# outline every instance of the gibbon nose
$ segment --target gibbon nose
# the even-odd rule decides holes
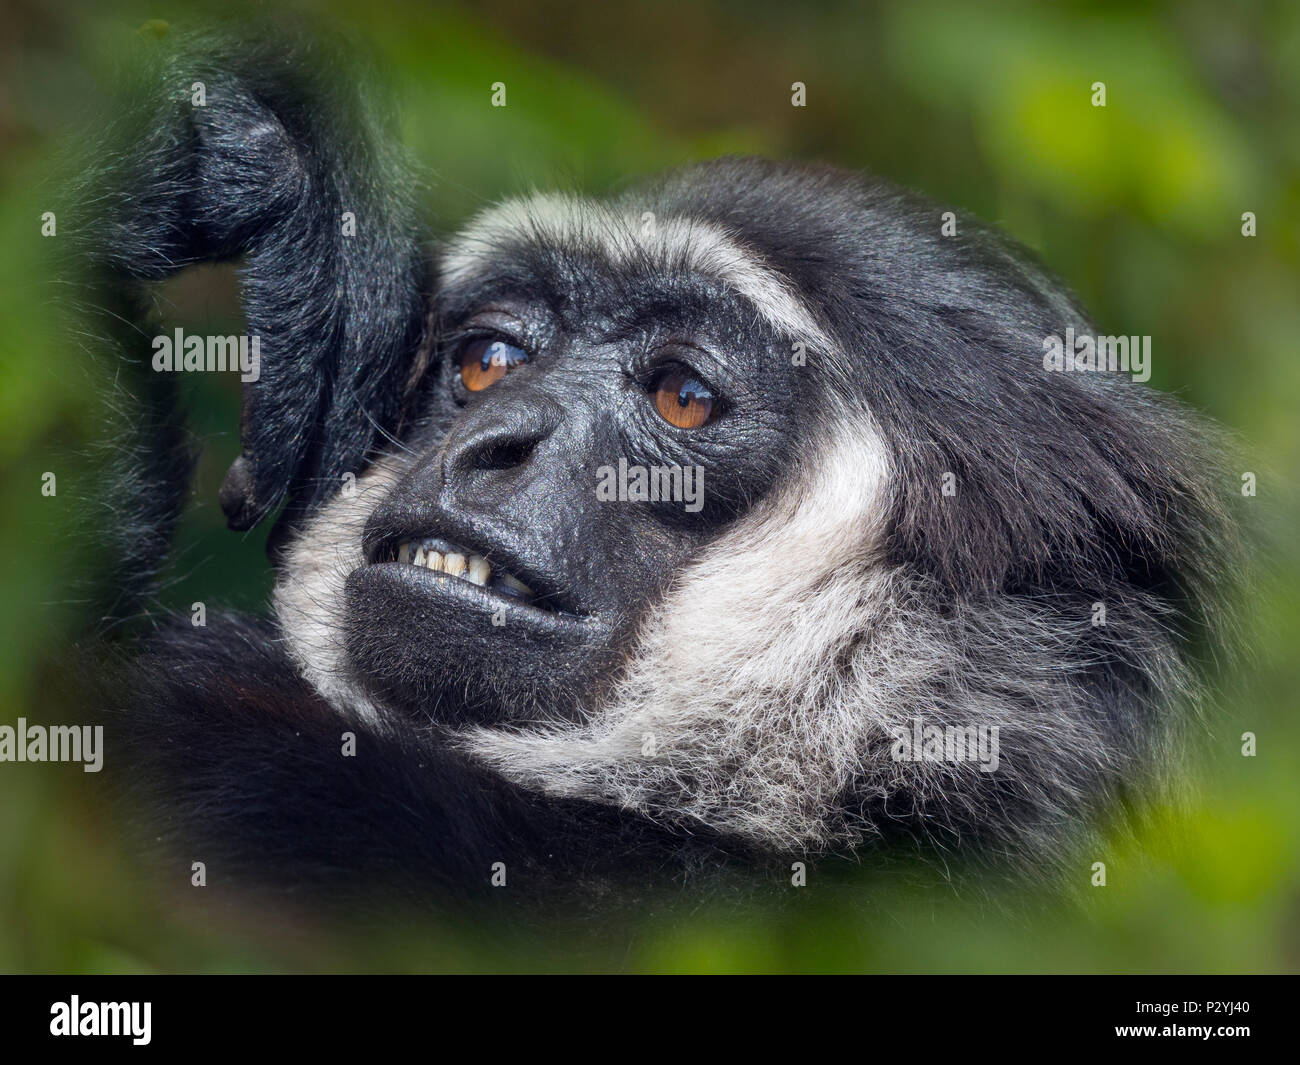
[[[554,403],[539,397],[507,405],[485,404],[483,409],[463,417],[452,430],[444,444],[441,467],[443,485],[449,488],[469,487],[492,475],[521,470],[533,462],[537,449],[550,438],[562,420],[562,413]]]

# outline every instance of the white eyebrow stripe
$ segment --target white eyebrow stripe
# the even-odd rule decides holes
[[[719,280],[745,298],[769,326],[790,340],[803,342],[808,350],[830,355],[837,349],[788,279],[756,253],[713,223],[675,216],[661,220],[610,207],[583,198],[542,193],[531,197],[507,200],[482,212],[449,244],[442,260],[442,279],[445,286],[468,281],[512,242],[524,241],[577,249],[594,246],[620,266],[640,259],[676,269],[688,269]]]

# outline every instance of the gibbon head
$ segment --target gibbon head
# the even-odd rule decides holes
[[[1174,401],[1133,381],[1137,373],[1050,362],[1051,338],[1092,336],[1094,329],[1071,296],[1015,246],[965,216],[945,228],[940,208],[892,188],[829,169],[730,159],[692,167],[603,203],[562,194],[511,200],[484,212],[440,250],[432,345],[407,426],[368,471],[321,510],[294,540],[276,592],[276,609],[298,665],[330,702],[394,728],[440,729],[447,741],[526,788],[630,808],[671,823],[703,824],[762,846],[796,850],[849,847],[894,828],[949,840],[968,833],[1011,847],[1049,840],[1156,766],[1198,688],[1192,647],[1213,638],[1231,538],[1213,435]],[[920,727],[997,729],[998,764],[899,756],[899,736]]]

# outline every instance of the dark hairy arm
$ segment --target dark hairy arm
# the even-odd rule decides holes
[[[251,529],[287,501],[280,525],[287,529],[338,488],[343,473],[361,473],[375,440],[394,429],[424,341],[428,287],[426,250],[414,202],[415,180],[394,135],[392,108],[352,48],[317,32],[260,25],[251,30],[187,32],[179,28],[137,35],[121,87],[88,132],[60,213],[63,281],[82,333],[91,335],[97,359],[109,358],[119,422],[113,428],[112,522],[104,522],[113,583],[102,610],[107,621],[132,614],[150,595],[185,496],[190,468],[175,374],[154,372],[150,359],[153,328],[145,324],[151,284],[201,262],[236,262],[247,334],[260,340],[258,379],[243,384],[241,453],[225,478],[220,501],[232,530]]]

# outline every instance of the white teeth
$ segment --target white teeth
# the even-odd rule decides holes
[[[493,578],[492,566],[484,556],[459,550],[448,551],[445,555],[431,546],[432,541],[409,541],[399,544],[395,559],[402,564],[409,564],[436,572],[442,572],[480,587],[486,587]],[[517,578],[507,573],[496,573],[495,585],[513,591],[517,596],[530,600],[536,596],[533,590]]]
[[[471,555],[468,564],[468,577],[471,582],[479,586],[485,586],[491,574],[491,568],[484,556],[476,555]]]

